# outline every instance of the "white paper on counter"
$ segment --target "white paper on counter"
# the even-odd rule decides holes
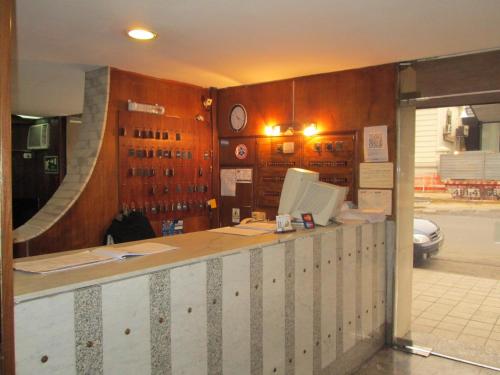
[[[358,189],[358,207],[363,210],[378,209],[382,209],[385,215],[392,215],[392,190],[386,190],[364,189]]]
[[[143,243],[123,246],[117,246],[111,247],[105,246],[96,248],[90,251],[94,254],[105,256],[111,256],[117,259],[123,259],[127,257],[149,255],[156,254],[173,250],[178,249],[175,247],[160,243],[148,242]]]
[[[39,259],[24,261],[18,261],[14,262],[14,268],[15,270],[33,273],[42,273],[40,274],[78,268],[85,266],[98,264],[114,260],[116,259],[108,255],[102,255],[93,253],[87,250],[80,252],[59,256],[51,257],[43,259]]]
[[[239,228],[236,226],[232,226],[234,227],[224,227],[213,229],[207,230],[210,232],[220,233],[227,234],[243,236],[253,236],[262,235],[266,233],[265,231],[245,228]]]
[[[387,125],[381,125],[379,126],[364,127],[364,158],[365,162],[388,162]]]
[[[221,169],[220,171],[221,189],[221,196],[236,196],[236,169]]]
[[[389,189],[393,189],[393,165],[392,161],[387,163],[360,163],[360,188],[370,188]]]

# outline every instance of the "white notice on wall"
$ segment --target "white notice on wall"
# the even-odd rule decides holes
[[[392,215],[392,190],[386,190],[358,189],[358,207],[363,210],[383,210],[385,215]]]
[[[393,165],[392,161],[387,163],[360,163],[360,188],[376,188],[389,189],[393,188]]]
[[[252,170],[251,168],[248,168],[244,169],[237,169],[236,172],[236,182],[239,183],[252,183]]]
[[[238,208],[232,208],[232,223],[240,223],[240,209]]]
[[[233,196],[233,198],[236,194],[236,169],[221,169],[220,171],[221,189],[221,196]]]
[[[380,126],[364,127],[364,154],[365,162],[388,162],[387,125],[382,125]]]

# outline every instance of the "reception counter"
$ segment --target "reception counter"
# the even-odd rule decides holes
[[[243,237],[206,231],[151,240],[176,246],[178,250],[45,275],[15,272],[15,321],[17,374],[227,374],[343,374],[352,372],[384,344],[387,296],[386,256],[394,225],[387,223],[334,226],[286,234]]]

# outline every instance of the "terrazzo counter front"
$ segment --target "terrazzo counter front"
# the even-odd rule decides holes
[[[16,365],[17,374],[256,374],[342,374],[351,372],[383,345],[386,316],[386,272],[387,236],[392,237],[393,224],[385,223],[328,227],[282,235],[269,234],[256,237],[241,237],[210,232],[201,232],[152,240],[178,246],[180,250],[46,275],[32,275],[15,272],[15,303]]]

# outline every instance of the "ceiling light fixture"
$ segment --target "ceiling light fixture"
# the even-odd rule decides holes
[[[16,115],[24,119],[28,119],[35,120],[40,119],[43,117],[37,116],[28,115],[24,115],[18,114],[20,115]]]
[[[141,40],[149,40],[153,39],[157,37],[157,34],[151,31],[145,29],[137,28],[136,29],[132,29],[127,32],[128,36],[134,39]]]

